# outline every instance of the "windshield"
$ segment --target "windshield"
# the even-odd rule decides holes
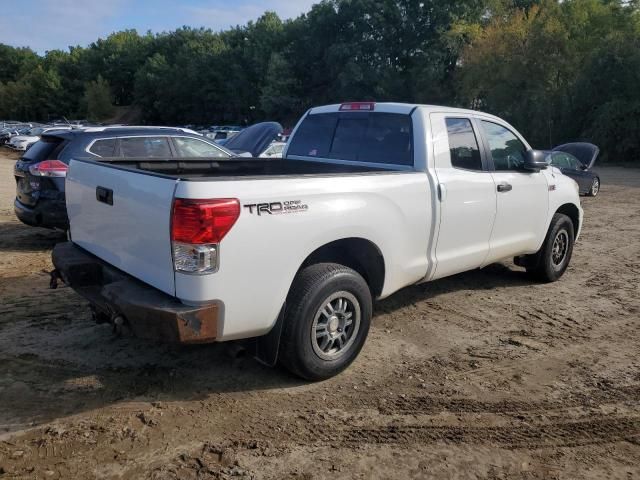
[[[39,127],[38,128],[34,128],[29,131],[28,134],[28,135],[37,136],[41,135],[43,133],[44,129]]]

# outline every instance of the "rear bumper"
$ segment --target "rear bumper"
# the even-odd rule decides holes
[[[217,337],[219,306],[214,304],[197,307],[184,305],[175,298],[137,280],[104,262],[70,242],[57,244],[52,253],[53,264],[63,281],[91,303],[98,315],[107,320],[122,316],[135,335],[141,338],[171,343],[188,344],[213,343]]]
[[[63,230],[67,230],[69,226],[65,202],[41,198],[35,207],[29,207],[23,204],[17,199],[14,202],[14,211],[18,219],[27,225],[48,228],[58,228]]]

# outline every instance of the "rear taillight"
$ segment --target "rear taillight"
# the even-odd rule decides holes
[[[195,274],[207,274],[217,271],[219,263],[219,244],[236,222],[240,214],[240,202],[236,199],[218,199],[204,200],[176,199],[173,204],[171,234],[173,251],[174,267],[176,271]]]
[[[29,169],[30,173],[35,176],[52,177],[66,177],[68,169],[68,165],[59,160],[46,160],[30,166]]]

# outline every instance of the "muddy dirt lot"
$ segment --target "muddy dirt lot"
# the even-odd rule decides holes
[[[0,152],[0,478],[90,478],[159,479],[254,478],[258,479],[389,478],[569,479],[640,478],[640,169],[602,169],[603,187],[599,198],[583,200],[587,220],[570,269],[561,282],[551,286],[531,283],[520,270],[509,263],[406,290],[378,304],[369,340],[356,364],[341,376],[320,384],[304,384],[282,371],[265,368],[248,358],[233,359],[222,345],[179,349],[127,338],[114,338],[109,327],[92,325],[86,304],[69,289],[47,290],[51,247],[64,238],[58,233],[23,226],[15,220],[12,209],[14,190],[11,155]]]

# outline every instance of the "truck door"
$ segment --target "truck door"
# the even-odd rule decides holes
[[[481,129],[487,156],[490,161],[497,194],[497,214],[490,242],[490,252],[485,263],[487,264],[525,253],[535,253],[539,248],[546,234],[549,203],[549,186],[545,175],[541,172],[526,172],[522,168],[527,147],[523,140],[506,125],[479,118],[477,122]]]
[[[480,139],[475,120],[463,114],[434,113],[430,115],[433,152],[433,164],[438,184],[438,198],[440,206],[440,219],[435,252],[437,263],[436,269],[432,279],[439,278],[480,267],[484,262],[489,252],[489,243],[496,213],[496,189]]]

